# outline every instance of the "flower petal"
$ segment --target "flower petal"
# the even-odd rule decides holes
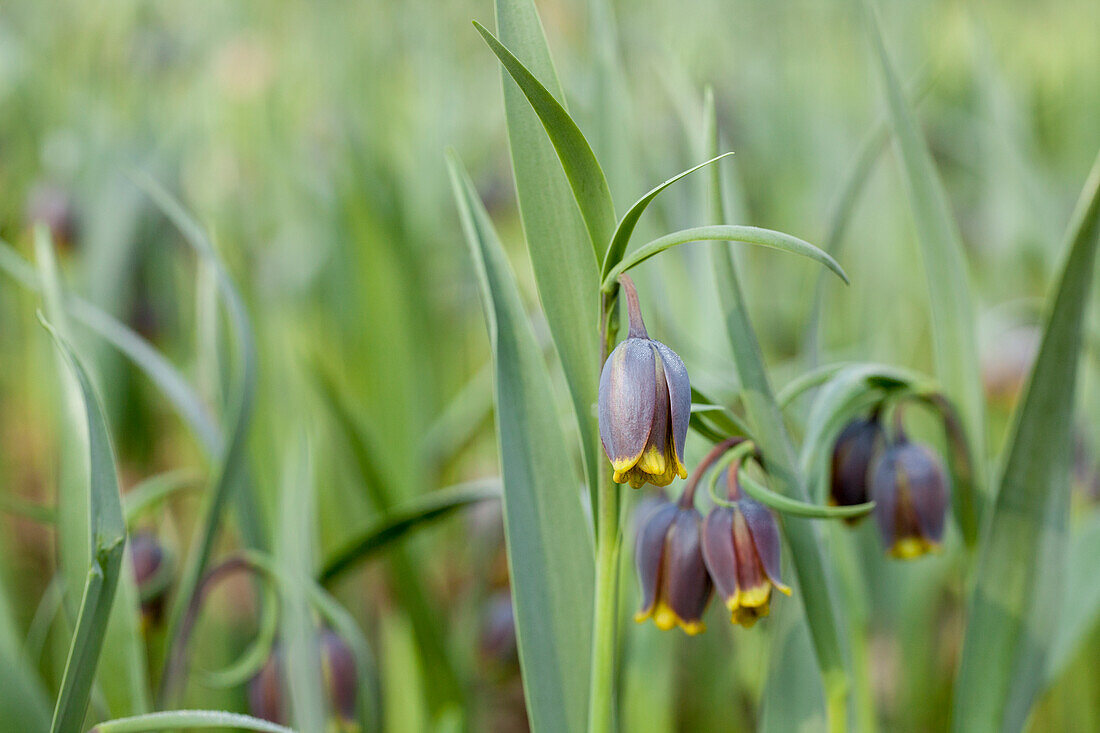
[[[703,520],[702,533],[702,550],[705,563],[720,597],[725,601],[737,597],[736,563],[736,557],[734,552],[732,534],[733,508],[716,505]]]
[[[617,346],[605,363],[601,375],[598,399],[598,411],[600,434],[605,452],[617,472],[626,472],[638,461],[648,441],[652,425],[655,390],[655,357],[647,339],[632,338],[624,341]]]
[[[926,446],[920,444],[912,443],[907,445],[901,460],[901,464],[906,473],[909,499],[923,538],[934,543],[939,543],[943,536],[948,500],[948,493],[945,470],[938,456]]]
[[[667,595],[666,602],[681,620],[687,624],[699,622],[710,598],[712,586],[702,554],[700,538],[701,526],[701,516],[695,509],[679,509],[669,530],[666,548]]]
[[[652,341],[661,359],[668,390],[671,422],[671,429],[676,456],[682,467],[684,463],[684,451],[690,418],[691,395],[689,378],[685,365],[679,356],[663,343]]]
[[[666,535],[678,511],[677,507],[669,501],[662,506],[652,510],[638,534],[635,547],[635,561],[639,582],[642,592],[642,604],[638,620],[644,620],[655,608],[664,562]]]
[[[783,592],[789,595],[791,590],[780,579],[781,555],[781,543],[777,521],[773,513],[766,507],[750,497],[746,496],[739,501],[739,508],[744,517],[758,557],[768,580]]]

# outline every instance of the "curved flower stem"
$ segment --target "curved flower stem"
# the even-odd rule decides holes
[[[744,443],[747,439],[740,436],[734,436],[716,444],[712,449],[696,466],[680,498],[679,503],[682,508],[688,508],[694,505],[694,495],[701,476],[710,468],[712,464],[740,443]]]

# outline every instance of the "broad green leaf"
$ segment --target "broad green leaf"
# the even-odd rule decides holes
[[[275,561],[286,577],[287,582],[280,584],[280,637],[284,651],[284,688],[296,726],[302,731],[323,731],[326,727],[325,702],[317,628],[312,619],[306,590],[312,578],[315,524],[314,494],[310,450],[303,435],[298,450],[291,450],[283,465],[277,526],[279,541],[275,547]]]
[[[1100,235],[1100,159],[1098,155],[1068,228],[1062,274],[1051,296],[1046,325],[1026,392],[1016,410],[1000,487],[982,536],[955,694],[953,725],[955,731],[1009,731],[1022,729],[1033,700],[1045,679],[1046,657],[1059,619],[1068,519],[1074,398],[1086,310]]]
[[[522,304],[512,271],[486,212],[456,157],[447,156],[456,200],[480,286],[495,367],[497,433],[502,474],[505,525],[517,636],[525,693],[533,731],[582,731],[587,720],[587,689],[591,656],[590,632],[593,615],[593,546],[578,487],[571,491],[566,467],[569,459],[556,409],[546,398],[552,391],[551,381]]]
[[[839,265],[832,257],[813,245],[790,235],[775,231],[748,226],[728,225],[713,225],[686,229],[663,236],[650,242],[635,250],[609,270],[602,283],[603,292],[612,292],[616,286],[618,276],[654,256],[674,246],[699,241],[741,242],[798,254],[822,264],[847,283],[847,276]]]
[[[526,66],[488,30],[475,21],[474,25],[509,74],[522,91],[541,122],[557,153],[585,223],[597,260],[601,259],[615,229],[615,213],[610,191],[604,174],[588,142],[565,108]]]
[[[602,462],[595,413],[599,374],[600,349],[595,325],[598,321],[599,259],[615,225],[613,211],[604,237],[593,244],[554,147],[539,118],[510,74],[502,70],[504,108],[519,211],[539,297],[564,372],[578,425],[582,459],[590,491],[595,491]],[[543,28],[533,0],[495,0],[498,39],[564,107],[564,97],[550,54]]]
[[[319,574],[319,582],[326,584],[378,551],[383,550],[415,529],[425,526],[471,504],[500,497],[499,481],[492,480],[471,482],[430,492],[400,507],[396,508],[377,520],[325,560]]]
[[[666,188],[692,173],[725,157],[733,155],[733,152],[727,152],[686,170],[655,187],[633,204],[620,221],[615,230],[601,267],[601,277],[606,278],[612,268],[621,261],[625,253],[634,230],[641,216],[652,201]]]
[[[173,710],[117,719],[102,723],[93,728],[89,733],[144,733],[156,731],[169,731],[183,729],[233,729],[251,731],[262,733],[295,733],[292,729],[242,714],[220,711],[198,710]]]
[[[749,319],[735,263],[728,245],[711,247],[711,259],[735,366],[742,389],[742,401],[753,433],[773,481],[783,495],[804,502],[810,498],[796,462],[794,448],[767,374],[760,347]],[[792,553],[799,590],[826,694],[830,726],[842,730],[846,721],[848,674],[846,667],[843,631],[847,624],[835,604],[834,582],[825,559],[822,535],[811,521],[781,515],[782,527]],[[721,180],[718,165],[711,168],[711,215],[718,223],[725,220]],[[705,111],[706,143],[712,152],[718,148],[718,136],[713,101]],[[722,236],[719,232],[748,228],[716,226],[707,228]]]
[[[84,720],[122,569],[126,534],[118,483],[108,429],[100,403],[85,369],[71,348],[53,328],[44,321],[78,384],[84,407],[88,440],[88,458],[87,523],[90,542],[90,567],[53,717],[52,731],[63,733],[79,730]]]
[[[896,148],[902,165],[905,187],[909,197],[929,290],[936,375],[947,397],[957,408],[972,451],[976,456],[974,485],[979,494],[967,502],[979,509],[983,506],[988,485],[986,474],[983,395],[980,378],[974,313],[966,259],[960,234],[930,154],[887,53],[870,0],[864,0],[869,32],[881,75]],[[979,517],[970,518],[960,517],[962,534],[969,546],[977,539]]]

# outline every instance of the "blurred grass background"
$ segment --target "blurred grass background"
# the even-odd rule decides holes
[[[128,177],[145,170],[175,192],[209,229],[248,303],[260,346],[260,393],[249,445],[255,487],[267,527],[273,526],[282,469],[303,425],[312,437],[321,557],[343,544],[378,513],[309,374],[317,362],[332,375],[381,451],[382,471],[394,501],[496,472],[484,327],[445,172],[444,146],[460,150],[510,250],[537,323],[537,302],[515,209],[496,63],[468,22],[492,20],[491,2],[74,2],[22,0],[0,8],[0,234],[32,260],[31,222],[51,221],[69,287],[144,334],[193,380],[211,406],[220,405],[224,363],[198,337],[204,286],[192,254]],[[748,0],[696,2],[543,0],[539,5],[571,109],[605,166],[619,212],[652,186],[703,157],[683,128],[699,129],[702,86],[714,85],[723,135],[735,152],[737,222],[775,228],[821,244],[833,199],[863,140],[881,119],[880,92],[854,3]],[[1044,295],[1059,255],[1060,234],[1100,139],[1100,4],[1090,0],[1004,1],[963,5],[940,1],[881,4],[885,30],[902,77],[932,81],[917,110],[964,235],[977,296],[996,451],[1029,352],[1030,300]],[[854,215],[839,259],[853,280],[850,288],[827,284],[822,323],[823,360],[862,358],[931,370],[928,303],[908,206],[891,151],[876,168]],[[476,730],[522,728],[522,704],[512,658],[484,641],[494,602],[507,583],[498,516],[487,505],[409,540],[408,550],[461,678]],[[624,675],[624,699],[654,730],[670,715],[683,730],[707,729],[719,721],[755,722],[769,636],[729,632],[714,619],[715,634],[689,641],[631,628],[639,642]],[[37,296],[0,281],[0,495],[51,506],[60,446],[50,345],[34,318]],[[882,719],[891,730],[940,729],[959,638],[959,587],[913,619],[904,600],[936,561],[918,567],[892,568],[872,610],[881,634],[873,646]],[[123,358],[88,334],[79,334],[107,405],[125,487],[162,470],[207,467],[195,441],[153,386]],[[694,383],[730,397],[729,364],[704,251],[687,246],[638,271],[654,333],[684,356]],[[372,562],[338,584],[339,596],[369,632],[382,674],[388,728],[424,730],[430,659],[418,662],[408,615],[383,567]],[[781,256],[744,253],[750,308],[778,385],[806,368],[805,332],[817,269]],[[2,587],[20,633],[26,634],[56,566],[54,533],[25,518],[0,515]],[[1100,629],[1035,713],[1034,730],[1100,728],[1100,676],[1087,660],[1100,649]],[[257,624],[250,585],[232,582],[213,595],[196,635],[196,664],[213,668],[244,646]],[[701,179],[658,198],[642,235],[702,222]],[[1085,362],[1081,506],[1097,500],[1092,480],[1100,405],[1096,358]],[[143,521],[183,553],[198,502],[185,493]],[[56,690],[68,637],[59,622],[38,662],[48,690]],[[243,709],[243,694],[191,687],[192,703]],[[940,630],[934,659],[906,657],[926,627]],[[645,654],[670,656],[684,664],[646,667]],[[617,72],[619,54],[626,86],[608,84]],[[618,34],[597,20],[610,9]],[[634,582],[626,580],[625,603],[636,601]]]

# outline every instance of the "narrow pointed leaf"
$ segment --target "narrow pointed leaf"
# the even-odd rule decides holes
[[[223,730],[228,729],[255,731],[259,733],[295,733],[292,729],[242,714],[219,711],[197,710],[173,710],[117,719],[99,724],[89,733],[148,733],[156,731],[215,729]]]
[[[600,259],[614,225],[613,217],[607,227],[606,237],[593,244],[558,156],[541,122],[522,91],[506,70],[502,70],[502,87],[510,153],[521,220],[539,297],[566,379],[579,430],[580,450],[590,491],[596,487],[601,460],[594,407],[597,397],[600,349],[595,328],[585,327],[598,321],[597,299]],[[495,0],[497,32],[499,39],[564,107],[564,98],[534,0]]]
[[[495,368],[497,433],[502,471],[504,514],[518,645],[529,716],[533,730],[574,732],[583,730],[587,719],[587,689],[591,651],[590,632],[593,615],[593,547],[578,488],[571,490],[567,472],[561,470],[569,462],[555,405],[547,399],[553,388],[504,251],[470,182],[456,158],[449,155],[450,173],[463,227],[479,279]]]
[[[1062,273],[1049,302],[1047,323],[1025,394],[1016,411],[1000,487],[980,547],[956,689],[952,724],[955,731],[1020,731],[1045,676],[1047,653],[1058,622],[1066,553],[1074,398],[1086,310],[1100,235],[1100,159],[1098,155],[1068,229]]]
[[[526,66],[488,30],[475,21],[475,27],[522,91],[541,121],[554,147],[569,182],[589,234],[597,260],[601,259],[615,228],[615,213],[610,191],[604,174],[588,142],[565,108]]]
[[[957,406],[969,442],[976,457],[974,486],[980,494],[968,502],[981,509],[988,483],[986,475],[983,392],[981,388],[974,313],[966,259],[960,234],[930,154],[888,55],[873,10],[865,0],[868,29],[881,76],[896,148],[902,165],[905,186],[910,202],[928,285],[936,375],[950,401]],[[967,544],[973,544],[977,536],[978,523],[976,519],[960,526]]]
[[[829,255],[812,244],[787,234],[771,230],[748,226],[730,225],[711,225],[677,231],[654,240],[635,250],[609,270],[602,283],[603,292],[613,292],[618,276],[656,255],[672,247],[687,243],[703,241],[737,242],[757,245],[801,255],[822,264],[847,283],[848,279],[840,265]]]
[[[619,222],[603,260],[601,271],[601,276],[606,277],[612,268],[622,260],[638,221],[648,206],[662,191],[683,178],[700,169],[733,154],[732,152],[726,152],[680,173],[652,189],[645,195],[635,202]]]

